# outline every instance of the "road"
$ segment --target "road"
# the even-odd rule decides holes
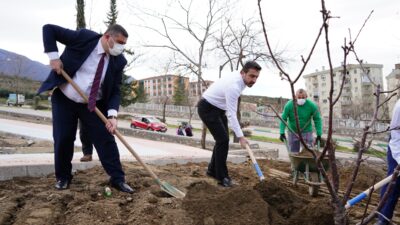
[[[205,158],[209,159],[211,156],[211,152],[209,151],[184,145],[154,141],[129,137],[124,137],[127,141],[141,157],[148,160],[158,158],[156,159],[183,158],[187,159],[196,158]],[[0,119],[0,131],[11,133],[52,141],[52,126],[46,125],[6,119]],[[53,154],[15,154],[11,155],[0,155],[0,160],[2,167],[8,163],[11,163],[12,159],[20,159],[20,163],[25,162],[29,164],[31,160],[35,161],[41,157],[46,161],[53,160],[52,157],[47,156]],[[118,139],[117,142],[122,160],[131,160],[134,158]],[[77,136],[75,143],[78,146],[82,146],[79,139]],[[75,154],[74,160],[78,160],[81,156],[81,154]],[[98,158],[96,154],[94,154],[94,159]]]
[[[194,149],[199,150],[199,149],[181,145],[140,139],[131,137],[127,137],[127,138],[138,153],[147,157],[155,156],[159,157],[163,155],[167,157],[171,155],[176,156],[190,152]],[[51,126],[48,125],[28,124],[24,122],[15,121],[13,122],[9,121],[0,127],[0,130],[10,131],[11,130],[20,134],[28,136],[37,135],[37,138],[52,140],[51,131]],[[51,117],[51,111],[35,110],[25,107],[14,107],[0,106],[0,110],[5,111],[29,114],[40,116]],[[275,149],[279,150],[279,159],[285,161],[289,160],[286,148],[282,143],[273,143],[253,141],[250,142],[259,144],[260,148],[269,149]],[[270,128],[254,126],[250,126],[249,129],[252,130],[253,135],[265,136],[273,138],[279,138],[279,130],[275,128]],[[339,145],[348,147],[352,147],[351,141],[351,137],[337,136],[335,134],[334,138],[338,139]],[[186,119],[178,118],[173,118],[167,117],[166,119],[168,124],[173,124],[177,125]],[[351,159],[355,157],[355,154],[336,152],[337,157]],[[127,120],[118,120],[118,127],[130,128],[130,122]],[[195,128],[201,128],[201,121],[197,120],[193,120],[191,125]],[[172,128],[170,127],[167,132],[169,134],[176,135],[176,128]],[[193,130],[194,138],[200,138],[200,131]],[[126,149],[119,142],[120,150],[121,148],[123,154],[125,150],[126,155],[129,155]],[[80,147],[80,141],[78,136],[76,139],[76,145]],[[45,126],[40,128],[40,131],[32,129],[37,126]],[[376,141],[373,145],[382,144],[386,144],[382,142]],[[205,151],[206,156],[210,157],[210,152]],[[11,126],[15,126],[19,123],[19,127],[8,127]],[[213,138],[208,133],[207,138]],[[5,125],[9,123],[14,125]],[[171,150],[176,148],[176,151]],[[373,158],[375,160],[382,160]]]

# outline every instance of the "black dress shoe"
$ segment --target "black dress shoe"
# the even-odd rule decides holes
[[[121,182],[117,183],[112,183],[112,185],[111,186],[122,192],[125,192],[130,194],[134,193],[134,189],[132,189],[129,185],[124,182]]]
[[[233,187],[233,185],[232,180],[228,177],[226,177],[221,180],[220,181],[218,184],[224,187]]]
[[[58,180],[57,181],[55,185],[55,188],[58,190],[63,190],[68,189],[71,182],[71,180],[60,180],[62,179]]]

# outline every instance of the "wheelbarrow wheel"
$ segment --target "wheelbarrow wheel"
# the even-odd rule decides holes
[[[313,197],[316,197],[318,195],[319,187],[318,185],[309,185],[309,195]],[[319,182],[319,177],[318,173],[310,173],[310,180],[313,182]]]

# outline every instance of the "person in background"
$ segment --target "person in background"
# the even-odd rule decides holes
[[[192,126],[189,124],[187,124],[184,129],[186,134],[186,136],[191,137],[193,136],[192,130]]]
[[[215,144],[210,162],[208,166],[207,175],[212,177],[219,181],[217,182],[224,187],[232,187],[233,184],[229,176],[226,163],[229,147],[229,140],[228,119],[232,129],[238,138],[243,149],[249,143],[244,136],[237,117],[238,103],[238,99],[245,87],[252,87],[256,82],[259,76],[261,68],[259,64],[254,61],[248,61],[243,66],[242,70],[223,77],[212,84],[203,94],[201,99],[198,103],[198,115],[207,127],[215,140]]]
[[[312,125],[311,121],[313,121],[317,136],[316,142],[320,142],[322,133],[322,121],[318,107],[315,103],[308,99],[307,92],[303,89],[296,90],[297,109],[300,127],[300,131],[302,136],[304,140],[309,146],[313,146],[313,132]],[[297,135],[297,130],[296,123],[293,106],[293,100],[289,100],[284,107],[284,109],[281,118],[282,116],[283,121],[288,122],[289,127],[288,130],[289,144],[289,148],[290,152],[295,153],[299,153],[300,149],[300,140]],[[285,132],[286,125],[281,120],[280,125],[280,135],[279,139],[283,142],[286,141],[286,137]]]
[[[388,176],[392,175],[395,169],[400,163],[400,130],[395,128],[400,126],[400,98],[396,103],[393,112],[392,119],[390,125],[391,130],[389,143],[387,151],[387,168],[388,166],[387,174]],[[391,220],[393,216],[394,211],[400,195],[400,177],[398,177],[394,186],[386,201],[383,206],[379,212],[379,216],[378,221],[373,225],[389,225]],[[385,193],[387,189],[387,184],[381,189],[381,199]]]
[[[180,124],[177,130],[177,135],[184,136],[183,129],[181,125]]]
[[[81,121],[79,121],[79,134],[82,145],[82,149],[83,155],[80,159],[81,162],[87,162],[92,161],[93,148],[93,144],[91,140],[90,141],[89,133],[90,131],[85,127]]]

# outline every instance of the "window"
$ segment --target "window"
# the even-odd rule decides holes
[[[324,98],[323,103],[327,103],[327,99],[325,99]]]
[[[322,85],[320,86],[325,87],[326,85],[326,83],[322,83]]]
[[[354,69],[353,73],[354,71],[354,74],[357,74],[357,69]]]
[[[354,83],[357,83],[357,78],[354,78]]]

